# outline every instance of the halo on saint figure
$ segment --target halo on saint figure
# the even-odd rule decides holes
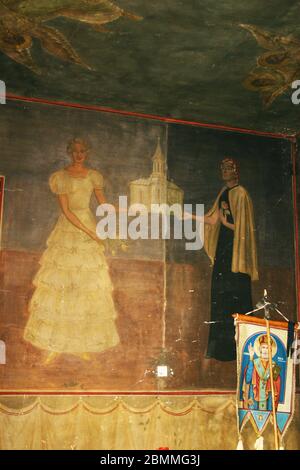
[[[255,353],[259,358],[260,356],[260,347],[262,343],[267,344],[267,336],[264,332],[264,334],[259,335],[256,339],[254,343],[254,349]],[[271,335],[272,353],[272,357],[274,357],[276,355],[277,351],[277,344],[274,338]]]

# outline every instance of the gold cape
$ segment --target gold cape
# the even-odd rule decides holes
[[[250,196],[244,187],[239,185],[229,190],[229,202],[234,221],[234,237],[232,263],[232,272],[236,273],[240,272],[250,275],[252,280],[258,280],[257,257],[254,222],[253,206]],[[204,248],[213,265],[216,251],[221,223],[219,219],[215,225],[205,224],[204,235]],[[219,198],[226,188],[225,186],[220,192],[211,210],[205,215],[212,216],[218,210]]]

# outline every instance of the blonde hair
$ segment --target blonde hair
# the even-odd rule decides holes
[[[67,145],[67,152],[69,155],[71,154],[73,149],[76,144],[80,144],[84,147],[87,152],[89,152],[91,148],[87,140],[79,138],[76,137],[69,141]]]

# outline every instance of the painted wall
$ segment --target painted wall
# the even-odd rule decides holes
[[[28,317],[28,304],[33,293],[32,280],[39,267],[38,262],[60,212],[55,196],[49,191],[48,180],[50,174],[68,164],[66,144],[74,136],[86,137],[93,147],[88,165],[103,173],[107,200],[115,203],[119,194],[128,194],[128,182],[150,176],[152,169],[152,158],[159,136],[167,161],[167,178],[184,190],[184,203],[205,203],[206,210],[210,207],[222,186],[218,164],[228,154],[240,162],[241,184],[247,188],[253,201],[256,225],[260,281],[253,283],[253,304],[260,300],[264,287],[288,317],[295,318],[296,312],[294,239],[290,155],[290,142],[282,140],[180,125],[167,125],[161,122],[102,113],[36,104],[10,103],[1,109],[0,124],[1,150],[0,171],[6,178],[1,261],[1,315],[0,336],[7,344],[7,363],[0,371],[2,388],[8,390],[40,390],[96,391],[139,390],[234,389],[236,382],[235,362],[225,363],[204,360],[207,343],[208,326],[204,322],[210,319],[210,292],[211,266],[204,251],[185,251],[184,240],[147,240],[129,241],[127,253],[106,254],[114,290],[113,295],[118,314],[117,325],[121,341],[117,348],[94,355],[88,364],[80,358],[66,354],[45,368],[44,361],[45,352],[23,340],[23,333]],[[165,361],[173,368],[174,377],[157,381],[153,372],[158,361]]]

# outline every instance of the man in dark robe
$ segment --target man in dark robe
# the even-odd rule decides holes
[[[246,313],[252,309],[251,281],[258,279],[256,247],[253,208],[251,199],[246,189],[239,184],[239,174],[237,162],[230,158],[225,158],[221,163],[222,177],[225,185],[219,194],[212,208],[204,217],[205,229],[204,248],[211,261],[213,268],[211,286],[211,320],[207,352],[206,357],[224,361],[236,360],[236,353],[234,324],[232,313]]]

